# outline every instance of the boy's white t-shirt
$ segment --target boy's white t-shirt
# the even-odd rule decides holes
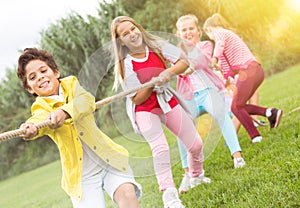
[[[62,101],[60,102],[64,101],[64,94],[60,83],[59,88],[59,94],[58,95],[46,96],[42,96],[40,97],[50,98],[58,101]]]
[[[97,174],[108,167],[109,165],[107,164],[99,157],[81,140],[83,151],[83,157],[82,176],[82,181],[86,180],[85,179]]]

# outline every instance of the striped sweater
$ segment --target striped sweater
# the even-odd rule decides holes
[[[232,76],[232,71],[244,68],[247,68],[249,64],[253,61],[256,61],[256,59],[248,47],[238,35],[231,31],[226,29],[221,28],[217,28],[214,33],[215,47],[213,55],[213,57],[217,57],[219,61],[222,68],[223,65],[225,71],[223,71],[224,75],[224,77]],[[229,66],[230,70],[228,68]]]

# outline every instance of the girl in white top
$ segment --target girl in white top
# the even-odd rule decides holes
[[[163,124],[180,139],[188,150],[191,182],[193,187],[201,183],[209,183],[211,179],[204,177],[203,163],[202,140],[195,127],[193,121],[186,111],[181,106],[178,99],[174,94],[175,92],[169,86],[168,82],[172,75],[183,73],[188,67],[187,61],[181,57],[182,51],[178,48],[157,37],[145,31],[143,27],[131,18],[124,16],[119,16],[114,19],[111,25],[111,31],[114,50],[116,60],[115,69],[115,78],[114,89],[120,84],[124,90],[128,90],[141,84],[150,81],[154,78],[160,81],[160,86],[142,89],[137,92],[127,96],[127,112],[133,124],[135,131],[144,137],[151,147],[155,172],[159,187],[163,194],[164,207],[181,208],[183,206],[180,200],[173,180],[170,160],[169,147],[161,124]],[[166,62],[173,63],[170,68],[166,68]]]

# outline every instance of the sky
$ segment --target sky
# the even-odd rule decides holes
[[[46,0],[6,0],[0,2],[0,26],[1,30],[0,35],[0,81],[5,77],[6,68],[15,69],[20,53],[19,51],[27,47],[38,47],[38,43],[40,39],[40,32],[51,24],[64,17],[67,17],[73,10],[84,17],[88,14],[95,16],[97,15],[97,8],[99,8],[99,0]]]

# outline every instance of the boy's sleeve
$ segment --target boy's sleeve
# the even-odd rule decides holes
[[[45,109],[41,103],[36,102],[31,106],[32,116],[25,122],[28,123],[37,124],[42,122],[45,121],[50,112],[46,110]],[[34,140],[38,138],[46,135],[50,135],[54,130],[48,127],[46,127],[38,130],[38,134],[34,137],[33,137],[28,140]]]
[[[79,119],[84,116],[85,116],[94,112],[96,108],[94,96],[86,91],[83,87],[81,87],[77,79],[74,77],[71,83],[66,83],[66,84],[69,89],[70,87],[72,92],[69,92],[68,99],[68,103],[67,103],[60,107],[60,108],[68,113],[74,121],[78,120]]]

